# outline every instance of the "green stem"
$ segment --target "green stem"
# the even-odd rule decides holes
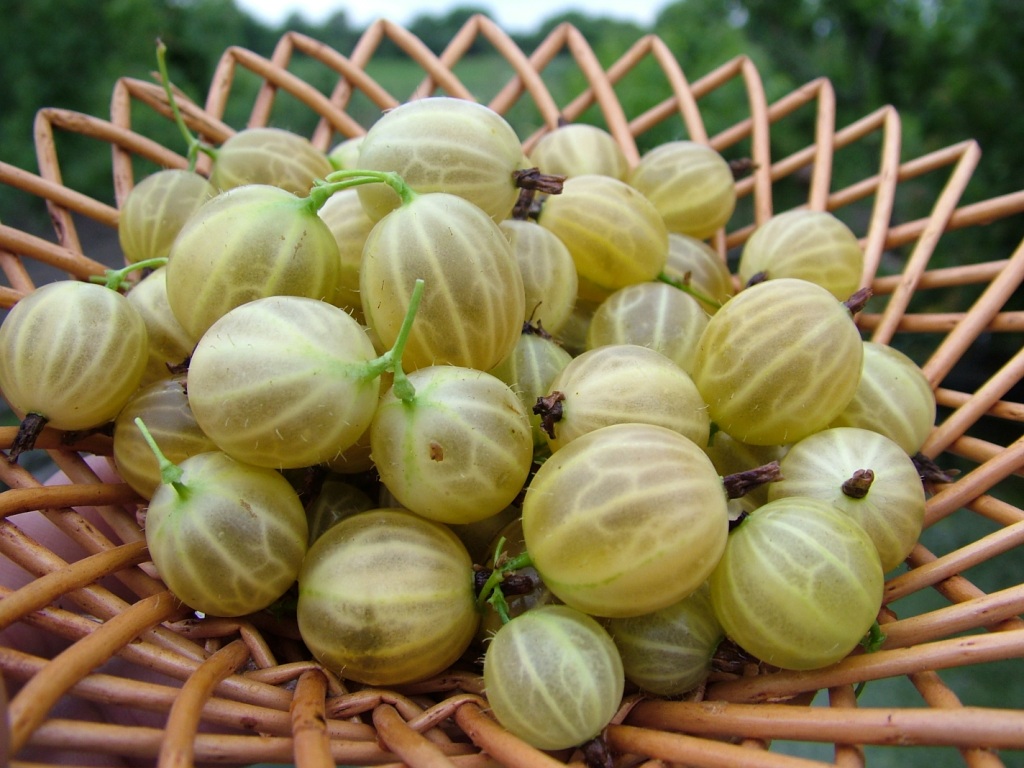
[[[109,269],[102,275],[94,275],[89,278],[90,282],[100,284],[112,290],[119,291],[131,272],[149,268],[156,269],[167,264],[167,257],[155,257],[130,264],[120,269]]]
[[[498,542],[493,559],[495,566],[481,588],[477,597],[477,608],[482,611],[485,605],[490,605],[499,615],[503,624],[510,620],[508,613],[508,605],[501,588],[501,584],[506,573],[533,566],[533,560],[529,553],[525,551],[498,566],[505,543],[505,538],[501,537]]]
[[[720,310],[722,303],[696,289],[687,281],[674,278],[663,272],[659,274],[657,279],[689,294],[699,301]]]
[[[333,193],[346,189],[372,183],[384,183],[391,187],[399,197],[402,205],[409,204],[417,195],[398,173],[357,169],[346,169],[333,172],[326,176],[324,180],[317,181],[306,199],[308,204],[313,212],[319,211]]]
[[[396,396],[404,402],[409,403],[414,399],[416,392],[402,365],[402,356],[409,337],[414,319],[420,305],[424,289],[424,279],[417,279],[410,297],[409,304],[395,342],[390,349],[378,358],[368,363],[367,376],[371,378],[389,370],[393,372],[394,376],[392,388]]]
[[[157,45],[157,56],[158,68],[161,80],[175,123],[178,127],[183,137],[187,147],[187,155],[190,171],[195,171],[197,157],[200,150],[212,157],[216,157],[216,150],[200,141],[188,128],[181,113],[171,86],[166,61],[166,45],[158,38]]]
[[[181,481],[184,473],[182,469],[170,461],[162,452],[140,416],[133,420],[156,458],[160,469],[161,482],[172,486],[181,498],[186,498],[189,494],[189,489]]]

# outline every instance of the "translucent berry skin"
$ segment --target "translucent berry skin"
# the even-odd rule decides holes
[[[663,143],[646,153],[630,174],[629,183],[649,199],[662,216],[669,231],[686,234],[698,239],[706,239],[726,224],[732,215],[736,204],[735,182],[727,161],[711,147],[695,142],[680,140]]]
[[[935,424],[936,412],[935,394],[931,384],[920,367],[906,354],[887,345],[865,340],[862,372],[856,392],[847,407],[831,422],[830,426],[858,427],[878,432],[893,440],[912,456],[920,451]]]
[[[302,504],[292,486],[275,470],[251,467],[217,451],[199,454],[180,462],[185,495],[171,485],[161,484],[154,493],[147,511],[146,536],[152,559],[162,579],[179,599],[195,610],[218,616],[240,616],[262,610],[281,597],[294,583],[307,547],[308,525]]]
[[[862,340],[848,309],[825,289],[809,282],[793,278],[780,278],[749,287],[728,301],[710,320],[700,340],[693,378],[709,408],[712,421],[738,441],[759,445],[779,445],[794,442],[826,426],[849,404],[859,382],[863,352]]]
[[[641,616],[608,620],[606,626],[620,652],[627,680],[648,692],[663,696],[676,696],[691,690],[705,680],[711,670],[712,658],[725,634],[713,610],[707,585],[703,586],[686,598],[665,608]]]
[[[185,330],[197,341],[216,320],[232,308],[256,299],[274,295],[293,295],[329,301],[336,291],[340,262],[337,245],[329,228],[303,199],[274,186],[251,184],[222,193],[201,207],[186,223],[171,249],[167,271],[167,296],[172,311]]]
[[[362,303],[359,288],[359,275],[364,244],[375,223],[366,214],[359,200],[356,188],[334,192],[319,210],[318,214],[329,227],[338,246],[340,260],[338,280],[335,293],[328,301],[353,313],[358,319],[362,319]]]
[[[119,475],[143,497],[149,499],[162,482],[158,460],[135,423],[135,418],[141,418],[164,454],[172,463],[179,463],[189,457],[216,449],[216,444],[198,427],[188,401],[184,375],[154,381],[139,388],[116,417],[114,426],[113,454]]]
[[[612,639],[593,618],[566,606],[550,605],[530,610],[501,627],[488,645],[484,659],[484,682],[489,704],[498,721],[516,736],[539,749],[554,750],[576,746],[598,735],[618,710],[624,688],[622,663]]]
[[[664,271],[666,275],[677,280],[687,280],[691,286],[713,301],[703,301],[699,302],[710,315],[736,293],[732,275],[725,260],[709,245],[703,241],[684,234],[670,232],[668,255]]]
[[[471,559],[459,539],[445,526],[399,509],[374,509],[348,517],[332,526],[310,547],[299,575],[298,627],[307,646],[321,663],[343,677],[370,685],[398,685],[430,677],[447,669],[468,647],[475,634],[479,616],[475,607]]]
[[[797,670],[815,669],[840,661],[855,648],[874,622],[882,602],[883,573],[877,550],[866,532],[854,521],[826,501],[791,496],[761,506],[731,533],[725,552],[709,580],[712,603],[726,634],[746,651],[773,666]]]
[[[239,132],[230,137],[220,146],[211,171],[210,181],[216,189],[223,191],[250,184],[265,184],[281,188],[297,195],[307,195],[315,181],[331,173],[333,166],[325,154],[304,137],[284,129],[269,127],[254,127]]]
[[[589,349],[612,344],[633,344],[650,348],[666,356],[688,374],[693,372],[699,340],[708,322],[708,314],[696,299],[675,287],[663,282],[649,282],[626,287],[614,293],[597,307],[588,329],[587,345]]]
[[[738,267],[741,283],[745,284],[757,274],[763,273],[770,279],[785,277],[804,279],[822,286],[840,300],[845,301],[859,288],[864,259],[862,250],[856,236],[846,224],[830,212],[805,209],[797,209],[776,214],[754,231],[744,246]]]
[[[538,222],[559,237],[571,253],[577,269],[580,295],[587,300],[600,301],[616,290],[625,286],[655,279],[664,267],[668,249],[668,232],[660,215],[652,203],[634,188],[614,178],[591,174],[566,179],[561,194],[551,196],[545,200]]]
[[[917,542],[922,530],[926,501],[924,489],[915,464],[898,444],[878,432],[850,427],[827,428],[792,445],[780,464],[783,479],[768,485],[768,496],[771,500],[794,496],[814,497],[827,501],[846,513],[868,533],[878,550],[884,571],[888,572],[902,563]],[[861,470],[871,470],[873,478],[865,495],[856,497],[843,492],[843,485]]]
[[[526,408],[507,384],[485,372],[454,366],[432,366],[409,373],[409,381],[417,392],[409,402],[397,398],[393,389],[383,396],[372,420],[370,437],[372,455],[382,482],[403,506],[427,518],[453,524],[471,523],[498,514],[516,498],[526,481],[533,459],[533,438]]]
[[[347,312],[325,302],[294,296],[272,296],[238,306],[216,321],[200,340],[190,361],[188,380],[190,405],[201,428],[222,450],[240,460],[259,466],[278,468],[310,466],[331,460],[355,443],[368,427],[380,395],[380,379],[369,371],[367,363],[378,355],[364,329]]]
[[[145,323],[123,295],[98,284],[68,280],[63,280],[41,286],[19,301],[9,312],[0,327],[0,386],[9,405],[20,416],[30,413],[41,414],[55,429],[74,430],[96,427],[113,420],[140,383],[146,366],[148,338]]]
[[[181,325],[172,311],[167,298],[166,267],[159,267],[132,287],[127,296],[129,302],[138,312],[146,325],[148,341],[148,354],[143,383],[169,379],[174,375],[171,369],[186,362],[196,343],[191,336]]]
[[[607,131],[599,127],[583,123],[573,123],[562,126],[540,138],[529,153],[530,162],[544,173],[562,175],[569,177],[591,174],[599,174],[625,181],[629,173],[629,163],[614,137]]]
[[[420,194],[379,221],[369,235],[364,248],[360,274],[362,305],[365,318],[387,348],[394,343],[405,317],[416,279],[425,280],[423,295],[403,356],[405,370],[444,364],[490,370],[511,352],[521,332],[525,300],[522,277],[505,234],[480,208],[458,196],[442,193]]]
[[[444,192],[464,198],[482,209],[497,223],[510,215],[519,193],[512,176],[515,170],[522,168],[523,154],[518,135],[500,114],[481,104],[452,97],[429,97],[406,102],[386,112],[367,132],[359,146],[358,169],[397,172],[415,192]],[[386,185],[361,185],[359,194],[368,215],[377,221],[400,204],[397,194]]]
[[[120,211],[118,223],[118,237],[126,262],[133,263],[149,259],[166,257],[175,238],[185,222],[198,207],[216,195],[216,188],[203,177],[193,172],[180,169],[164,169],[142,179],[128,194]]]
[[[538,325],[551,334],[557,333],[569,318],[574,306],[578,290],[578,277],[573,259],[567,248],[557,236],[534,222],[511,219],[500,223],[500,228],[508,237],[523,279],[525,295],[524,322],[530,322]]]
[[[547,436],[552,451],[558,451],[582,435],[608,425],[622,423],[640,423],[655,424],[674,430],[703,448],[707,443],[711,427],[706,406],[690,376],[666,356],[650,348],[632,344],[612,344],[587,351],[573,359],[551,382],[551,391],[563,393],[562,416],[554,425],[554,436]]]
[[[604,427],[577,438],[545,460],[531,482],[523,503],[523,529],[528,550],[547,587],[562,601],[592,615],[608,617],[634,616],[657,610],[682,599],[698,588],[715,566],[725,546],[728,529],[727,499],[720,477],[705,454],[691,440],[665,427],[631,423]]]

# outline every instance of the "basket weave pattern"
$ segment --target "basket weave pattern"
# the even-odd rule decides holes
[[[984,334],[1023,334],[1024,313],[1004,309],[1024,278],[1024,246],[1002,258],[957,267],[929,268],[946,233],[1009,217],[1021,218],[1024,191],[968,205],[961,202],[981,151],[971,140],[908,161],[901,157],[899,112],[886,106],[845,127],[836,128],[832,84],[820,78],[769,104],[755,64],[741,56],[691,83],[661,39],[645,36],[606,71],[578,30],[562,24],[527,56],[491,20],[474,16],[438,57],[404,29],[385,21],[372,24],[348,56],[299,33],[283,35],[270,60],[238,47],[225,51],[204,106],[180,99],[185,119],[207,142],[218,143],[235,131],[222,121],[239,67],[263,78],[248,124],[267,125],[277,94],[286,91],[320,116],[311,140],[322,149],[365,130],[345,110],[357,91],[381,109],[438,92],[475,100],[452,71],[477,39],[487,40],[516,72],[488,105],[504,114],[522,99],[533,102],[544,125],[524,143],[595,106],[632,163],[638,159],[637,138],[666,120],[678,120],[689,138],[752,160],[754,171],[736,184],[751,213],[711,241],[723,256],[773,213],[776,186],[800,174],[806,181],[806,206],[838,213],[858,205],[869,213],[858,231],[866,256],[863,280],[877,296],[857,319],[867,338],[888,344],[903,334],[936,340],[922,364],[944,413],[922,452],[934,459],[956,456],[970,467],[952,482],[931,484],[926,527],[958,513],[958,519],[983,518],[991,532],[951,552],[934,553],[920,544],[886,586],[886,605],[924,590],[939,594],[944,606],[906,617],[883,607],[884,647],[819,671],[782,673],[742,663],[718,670],[705,688],[683,702],[628,697],[606,735],[619,765],[655,760],[697,766],[793,766],[822,764],[766,751],[774,738],[832,743],[840,766],[864,765],[864,744],[932,744],[960,750],[968,766],[1004,765],[994,750],[1024,749],[1024,712],[963,706],[938,670],[1024,656],[1024,586],[1010,583],[985,593],[960,572],[1011,551],[1024,541],[1024,511],[999,497],[1001,484],[1024,470],[1024,439],[992,441],[991,434],[1019,434],[1024,405],[1005,399],[1024,376],[1024,352],[1018,352],[972,393],[945,385],[950,372]],[[0,588],[0,672],[9,690],[9,746],[11,759],[31,760],[45,747],[67,764],[83,753],[161,764],[291,762],[301,767],[342,764],[555,766],[580,755],[541,753],[508,734],[488,715],[480,679],[470,666],[395,692],[354,687],[309,659],[293,624],[264,616],[198,620],[173,598],[151,570],[136,512],[139,499],[94,456],[110,456],[110,439],[93,435],[69,444],[61,433],[47,429],[39,442],[71,484],[47,485],[20,466],[0,460],[0,479],[11,489],[0,495],[0,557],[31,575]],[[35,125],[39,175],[0,162],[0,181],[44,200],[54,224],[56,243],[0,224],[0,306],[10,306],[36,287],[26,266],[32,259],[81,279],[104,271],[104,266],[84,254],[76,226],[81,216],[115,228],[118,209],[63,186],[55,135],[63,131],[93,137],[113,150],[113,197],[119,206],[135,183],[135,157],[169,167],[187,167],[184,156],[132,131],[131,114],[140,105],[171,115],[161,86],[123,77],[114,88],[110,121],[58,109],[41,110]],[[655,60],[674,95],[640,115],[624,114],[615,86],[646,58]],[[422,68],[425,78],[413,94],[391,95],[365,72],[385,37]],[[853,690],[858,683],[906,675],[921,694],[922,706],[914,708],[859,707]],[[899,188],[936,172],[947,179],[928,216],[896,225],[893,214]],[[833,160],[839,151],[862,140],[881,145],[876,173],[841,189],[833,189]],[[741,83],[750,117],[710,136],[699,100]],[[783,158],[772,156],[772,126],[803,108],[815,110],[815,130],[803,149]],[[590,85],[568,104],[557,105],[541,76],[549,62],[568,52]],[[296,55],[314,59],[338,77],[333,93],[324,94],[288,71]],[[944,312],[913,312],[910,300],[922,293],[943,297]],[[816,691],[828,691],[828,707],[808,707]],[[1,428],[0,447],[10,447],[15,429]],[[882,274],[887,260],[899,262],[896,274]]]

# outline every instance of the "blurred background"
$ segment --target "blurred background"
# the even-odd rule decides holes
[[[829,77],[836,91],[837,126],[842,127],[888,103],[898,108],[901,118],[904,161],[973,137],[984,152],[962,203],[977,202],[1024,188],[1024,46],[1024,4],[1018,0],[680,0],[676,2],[591,2],[582,3],[530,2],[483,4],[389,2],[390,18],[404,25],[438,54],[472,14],[485,13],[500,23],[528,55],[558,23],[569,21],[583,32],[603,65],[614,63],[642,34],[655,33],[666,42],[692,82],[741,53],[753,59],[771,101],[816,78]],[[119,77],[152,78],[157,37],[167,44],[171,79],[184,93],[201,104],[222,51],[235,44],[269,57],[281,33],[295,29],[348,54],[372,19],[363,4],[308,0],[300,5],[244,0],[0,0],[0,160],[35,172],[32,120],[40,107],[53,106],[100,116],[109,114],[111,88]],[[1024,708],[1020,664],[999,663],[941,673],[967,705]],[[113,205],[109,148],[80,136],[60,135],[58,147],[65,184]],[[1020,245],[1024,227],[1018,215],[960,237],[953,232],[935,258],[939,265],[1007,257]],[[1015,351],[1016,334],[987,334],[947,385],[971,392]],[[486,101],[508,80],[510,68],[481,40],[455,71],[479,100]],[[44,207],[30,196],[0,184],[0,222],[53,239]],[[386,43],[376,54],[368,72],[399,99],[413,91],[423,73]],[[867,748],[869,766],[959,766],[965,759],[954,749]],[[632,116],[670,95],[654,63],[644,61],[617,95]],[[834,187],[872,176],[877,168],[880,142],[862,141],[836,159]],[[865,706],[923,706],[921,698],[907,679],[869,683],[860,699]],[[948,175],[923,179],[897,201],[897,222],[926,216]],[[587,84],[569,55],[554,59],[543,76],[559,104],[565,104]],[[813,110],[804,110],[773,131],[773,154],[781,156],[807,145],[814,123]],[[712,136],[748,114],[744,101],[716,92],[700,104]],[[976,527],[957,527],[954,519],[925,533],[926,546],[941,554],[980,536]],[[986,591],[1024,582],[1024,565],[1019,557],[969,576]],[[238,74],[225,121],[242,128],[260,81]],[[82,223],[87,253],[112,265],[120,259],[115,233]],[[315,123],[307,108],[279,96],[273,124],[309,134]],[[134,126],[140,132],[184,152],[179,134],[164,119],[142,112]],[[328,94],[337,76],[298,56],[291,70]],[[831,746],[776,744],[775,749],[831,761]],[[945,604],[931,592],[896,608],[910,615]],[[641,150],[682,135],[668,123],[642,137]],[[537,115],[524,108],[508,116],[523,137],[538,125]],[[380,114],[368,100],[353,99],[350,112],[365,126]],[[1019,476],[999,491],[1019,507],[1024,500]],[[1004,755],[1007,765],[1024,764],[1024,755]],[[993,435],[1003,446],[1020,435]],[[601,123],[594,109],[585,118]],[[1019,389],[1009,399],[1024,400]]]

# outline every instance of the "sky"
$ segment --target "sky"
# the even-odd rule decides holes
[[[424,14],[441,15],[455,8],[467,6],[490,8],[491,16],[504,30],[511,32],[527,32],[535,30],[539,22],[554,15],[570,11],[582,11],[594,16],[607,16],[650,26],[659,12],[671,0],[517,0],[513,2],[494,0],[446,0],[431,2],[420,0],[356,0],[236,0],[237,5],[268,24],[279,24],[296,11],[312,23],[320,23],[336,11],[344,10],[352,27],[362,27],[382,16],[403,25],[408,25],[416,16]]]

